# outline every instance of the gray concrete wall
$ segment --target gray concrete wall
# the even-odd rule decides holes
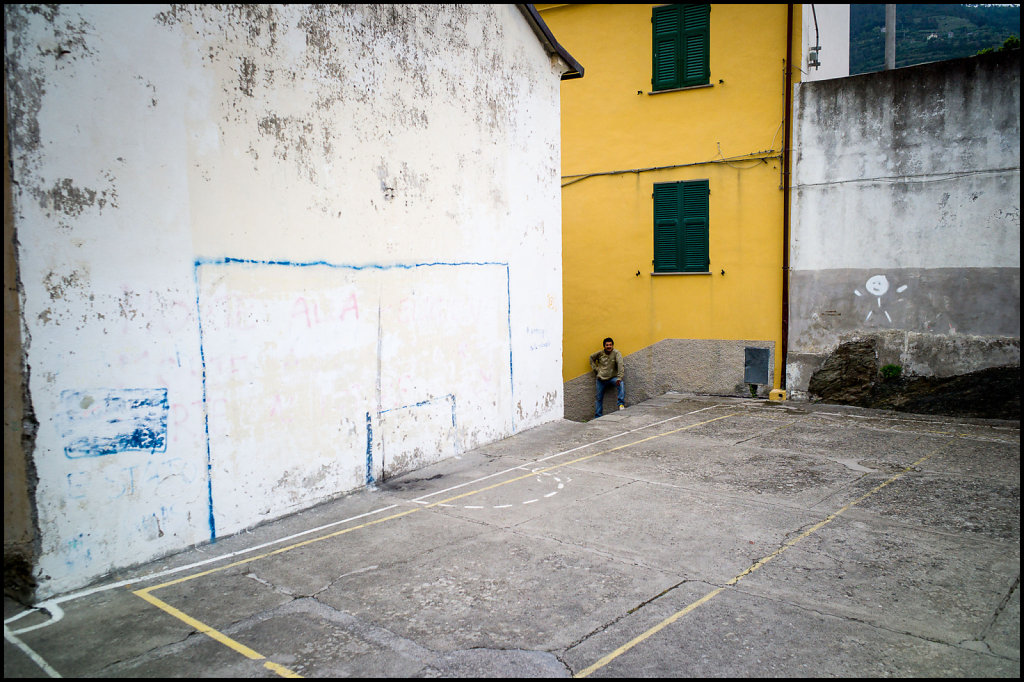
[[[624,376],[627,407],[671,391],[700,394],[750,397],[748,385],[744,382],[745,348],[769,348],[769,377],[774,376],[775,358],[775,343],[767,340],[667,339],[624,356],[625,365]],[[565,418],[577,421],[585,421],[593,418],[596,397],[594,376],[592,372],[564,383]],[[609,414],[617,408],[615,391],[606,391],[604,398],[604,414]],[[757,394],[763,396],[771,389],[771,385],[760,385]]]
[[[879,339],[880,354],[912,375],[950,376],[988,367],[1019,364],[1020,308],[1020,115],[1019,50],[798,85],[794,102],[794,163],[793,167],[789,350],[787,358],[787,389],[797,398],[806,390],[811,375],[841,342],[867,337]]]

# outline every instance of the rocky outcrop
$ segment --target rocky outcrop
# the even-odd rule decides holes
[[[872,339],[841,344],[834,353],[827,358],[823,366],[813,374],[808,385],[808,391],[812,397],[819,397],[823,401],[867,407],[871,399],[872,388],[878,379],[878,366],[876,342]]]
[[[808,388],[812,401],[927,414],[1006,419],[1020,419],[1020,366],[1012,366],[989,368],[950,377],[902,376],[884,379],[879,372],[875,340],[863,340],[842,344],[812,376]]]

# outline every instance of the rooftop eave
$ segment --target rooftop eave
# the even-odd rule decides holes
[[[548,27],[532,4],[516,4],[517,8],[527,21],[535,34],[549,54],[558,55],[570,68],[561,75],[561,80],[566,80],[583,77],[584,69],[556,40]]]

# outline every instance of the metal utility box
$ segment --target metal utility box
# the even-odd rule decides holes
[[[771,383],[769,376],[771,350],[767,348],[745,347],[744,383],[764,385]]]

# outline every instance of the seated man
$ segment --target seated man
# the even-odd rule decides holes
[[[612,386],[617,387],[617,398],[619,411],[625,409],[625,391],[622,379],[624,370],[624,363],[621,353],[614,349],[614,341],[609,337],[603,340],[603,350],[593,353],[590,357],[590,364],[592,369],[596,374],[596,395],[595,418],[601,417],[603,413],[603,401],[605,389]]]

